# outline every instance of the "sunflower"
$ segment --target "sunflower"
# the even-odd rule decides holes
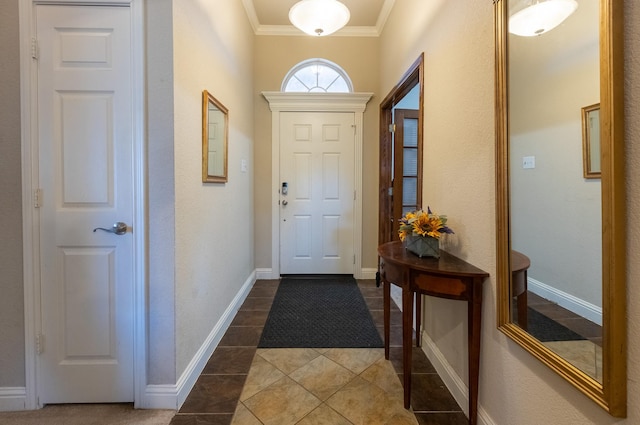
[[[431,237],[439,240],[443,233],[453,234],[453,230],[446,225],[447,220],[446,216],[440,216],[433,213],[428,206],[427,212],[420,210],[409,212],[399,220],[400,224],[399,229],[399,237],[403,242],[409,234],[414,234],[425,237]]]

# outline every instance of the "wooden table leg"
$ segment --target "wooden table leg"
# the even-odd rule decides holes
[[[518,295],[517,299],[518,305],[518,324],[525,332],[528,328],[528,289],[528,274],[526,269],[521,273],[522,285],[522,292]]]
[[[482,297],[482,286],[472,289],[472,298],[468,302],[468,356],[469,378],[469,425],[477,425],[477,409],[479,378],[479,371],[480,349]]]
[[[383,305],[384,337],[385,359],[389,361],[390,341],[390,283],[383,278]]]
[[[413,293],[407,286],[409,285],[403,285],[402,292],[402,298],[403,310],[402,314],[403,318],[403,325],[402,330],[403,336],[402,340],[403,352],[403,371],[404,393],[404,408],[410,409],[411,381],[412,357],[412,351],[413,341],[412,337],[413,329],[413,302],[414,298]]]
[[[517,296],[518,322],[517,324],[524,330],[527,331],[528,327],[528,307],[527,294],[526,289],[524,292]]]

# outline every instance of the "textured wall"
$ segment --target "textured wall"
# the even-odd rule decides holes
[[[363,148],[363,175],[362,264],[363,268],[376,268],[377,226],[378,150],[378,124],[379,104],[384,95],[378,92],[378,75],[379,57],[378,38],[333,37],[319,38],[288,36],[257,36],[256,40],[254,105],[256,117],[256,144],[255,148],[256,166],[255,182],[256,268],[271,268],[271,195],[274,187],[271,181],[271,114],[268,103],[260,93],[264,91],[279,91],[284,77],[291,68],[303,60],[318,57],[330,60],[344,69],[352,81],[355,92],[373,92],[374,95],[367,105],[364,115]]]
[[[457,232],[443,242],[443,247],[492,274],[494,269],[495,233],[494,125],[493,116],[493,58],[492,7],[489,2],[430,2],[429,7],[418,1],[396,2],[381,40],[382,51],[391,53],[381,63],[382,85],[386,86],[396,81],[421,52],[425,53],[424,122],[424,167],[423,206],[429,206],[434,212],[448,215],[448,224]],[[430,335],[457,373],[466,380],[466,344],[459,343],[466,340],[466,306],[459,302],[426,298],[425,319]],[[495,319],[490,314],[494,298],[491,279],[485,285],[484,337],[496,332],[494,328]]]
[[[420,0],[396,2],[381,41],[381,50],[387,53],[381,64],[382,92],[386,92],[421,51],[425,51],[425,178],[424,199],[434,210],[449,215],[449,223],[457,233],[447,243],[449,249],[495,276],[495,166],[493,5],[489,2],[435,0],[426,5]],[[485,281],[480,386],[480,405],[497,425],[580,424],[640,424],[640,390],[636,378],[640,373],[640,340],[639,335],[640,309],[640,226],[634,218],[640,216],[640,188],[636,171],[640,163],[640,45],[640,4],[625,1],[626,81],[628,222],[629,410],[628,419],[615,419],[496,329],[495,278]],[[426,330],[459,376],[466,381],[466,308],[460,303],[426,297]]]
[[[174,109],[175,123],[174,144],[175,166],[176,222],[175,292],[176,300],[176,370],[179,377],[255,268],[253,256],[254,235],[253,220],[253,93],[252,89],[254,37],[241,2],[222,0],[195,0],[187,2],[174,1],[173,12],[174,79]],[[228,182],[224,184],[201,183],[202,139],[202,93],[205,89],[229,109],[228,169]],[[241,172],[241,160],[247,161],[247,172]]]
[[[146,55],[147,68],[146,83],[148,155],[148,187],[149,275],[149,319],[148,384],[170,384],[176,382],[175,357],[175,209],[174,161],[173,58],[172,21],[172,0],[156,0],[145,3]]]
[[[628,419],[624,425],[640,423],[640,383],[637,378],[640,374],[640,220],[640,181],[638,171],[640,167],[640,42],[640,3],[636,1],[626,1],[624,10],[625,64],[625,109],[626,129],[625,133],[626,151],[627,225],[627,321],[628,355]]]
[[[4,0],[0,12],[0,79],[0,216],[3,226],[0,244],[0,387],[20,387],[25,385],[24,368],[24,304],[22,258],[21,158],[19,52],[18,0]]]

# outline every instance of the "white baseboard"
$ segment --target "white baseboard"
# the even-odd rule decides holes
[[[274,276],[273,274],[273,270],[270,268],[259,268],[255,270],[256,275],[256,279],[259,280],[263,280],[278,279],[281,277],[279,276]]]
[[[146,385],[144,396],[144,402],[138,407],[144,409],[167,409],[178,410],[178,394],[179,392],[177,384],[167,384],[163,385]]]
[[[601,326],[602,326],[602,308],[578,298],[565,292],[559,290],[544,283],[528,277],[528,289],[535,294],[555,303],[564,308]]]
[[[0,411],[20,411],[26,409],[26,387],[0,387]]]
[[[360,273],[361,279],[374,279],[376,278],[376,274],[378,270],[377,268],[362,268]]]
[[[399,286],[393,285],[391,285],[390,290],[390,297],[391,299],[402,312],[402,290]]]
[[[183,404],[209,359],[230,325],[238,310],[242,305],[256,280],[257,271],[254,271],[245,282],[218,322],[214,327],[183,372],[176,384],[160,385],[146,385],[145,398],[142,408],[151,409],[173,409],[178,410]]]
[[[436,370],[438,374],[467,417],[468,417],[468,387],[453,369],[439,349],[427,334],[423,331],[422,336],[422,349]],[[478,405],[478,421],[479,425],[497,425],[480,405]]]

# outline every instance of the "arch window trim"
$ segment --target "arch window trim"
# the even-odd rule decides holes
[[[282,92],[332,92],[353,93],[353,85],[347,73],[338,65],[328,60],[320,58],[313,58],[301,62],[291,68],[283,80],[281,88]],[[332,74],[329,78],[322,81],[317,70],[313,70],[313,67],[325,67]],[[308,76],[309,71],[316,74],[315,81],[311,82]],[[347,89],[339,90],[334,90],[339,85],[343,86]]]

